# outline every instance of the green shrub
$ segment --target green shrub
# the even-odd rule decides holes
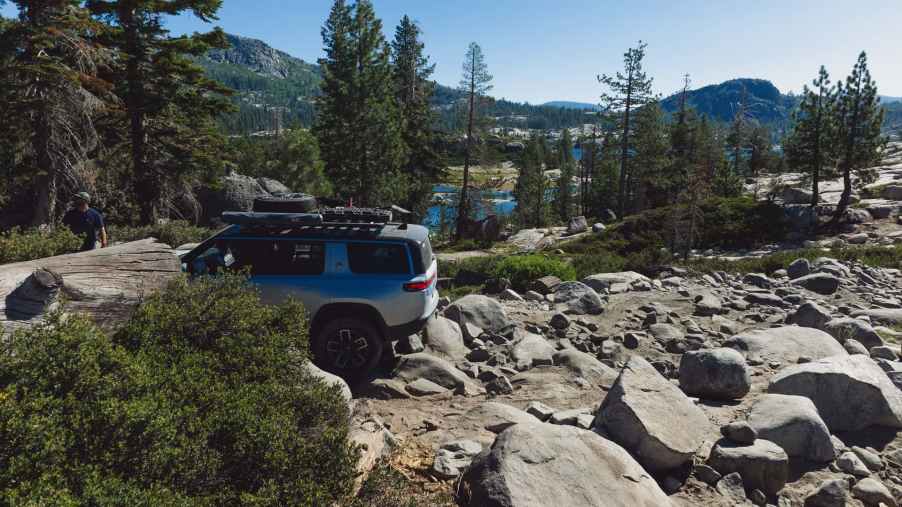
[[[48,231],[35,229],[25,231],[15,228],[0,235],[0,264],[26,261],[68,253],[79,250],[82,244],[82,240],[65,227],[58,227]]]
[[[130,226],[112,225],[107,228],[109,241],[126,242],[134,241],[152,237],[174,248],[189,243],[201,242],[211,236],[215,231],[208,228],[196,226],[184,221],[170,221],[165,223],[149,226],[134,227]]]
[[[183,279],[172,282],[163,293],[149,297],[122,329],[110,339],[84,318],[52,316],[47,324],[13,335],[0,358],[0,504],[177,505],[330,505],[345,497],[355,476],[356,450],[347,442],[348,410],[337,390],[315,379],[302,369],[307,347],[305,316],[299,303],[265,307],[243,278],[226,276],[189,283]]]
[[[574,280],[576,276],[576,271],[573,266],[559,259],[538,254],[518,255],[506,257],[496,264],[491,272],[493,278],[505,278],[511,281],[512,286],[517,290],[525,291],[531,282],[544,276],[555,276],[563,280]]]
[[[471,278],[482,278],[483,280],[492,277],[495,266],[500,262],[501,257],[497,256],[477,256],[454,261],[439,261],[438,269],[439,277],[456,279],[461,276]]]

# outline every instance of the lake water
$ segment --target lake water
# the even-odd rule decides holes
[[[457,202],[460,191],[459,187],[446,184],[440,184],[433,187],[434,202],[445,203],[445,205],[437,204],[430,207],[423,224],[432,229],[439,229],[441,221],[441,211],[444,207],[445,222],[450,227],[456,218],[457,208],[453,204]],[[481,199],[489,205],[476,208],[476,218],[481,219],[487,215],[491,206],[493,213],[499,216],[506,216],[512,214],[516,207],[516,201],[511,191],[484,191]],[[581,151],[578,146],[573,149],[574,160],[579,161],[581,157]]]

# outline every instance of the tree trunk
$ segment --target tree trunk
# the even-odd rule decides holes
[[[462,187],[458,207],[457,229],[456,234],[458,240],[463,238],[465,234],[465,230],[469,217],[469,196],[468,192],[469,180],[469,169],[471,161],[472,138],[474,122],[475,90],[475,71],[471,74],[468,113],[468,121]],[[471,68],[475,69],[475,56],[471,64]]]
[[[56,169],[50,156],[50,126],[45,113],[42,109],[36,113],[32,123],[34,130],[32,141],[32,148],[35,154],[38,169],[42,174],[37,180],[37,191],[36,206],[32,221],[32,226],[53,225],[56,218],[57,186]]]
[[[135,177],[135,190],[140,210],[140,221],[145,224],[155,223],[157,216],[157,202],[159,198],[159,183],[146,159],[146,139],[147,135],[144,122],[144,82],[140,67],[143,57],[143,51],[133,10],[125,6],[119,14],[126,37],[126,49],[128,56],[126,64],[127,93],[126,102],[130,123],[131,154]]]
[[[624,122],[622,134],[621,145],[620,181],[618,199],[618,214],[622,219],[626,206],[627,164],[629,141],[630,114],[632,93],[632,71],[630,71],[627,88],[625,109],[624,114]]]

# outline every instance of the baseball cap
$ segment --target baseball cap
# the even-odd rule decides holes
[[[90,202],[90,195],[86,192],[82,191],[77,193],[73,195],[73,199],[88,202]]]

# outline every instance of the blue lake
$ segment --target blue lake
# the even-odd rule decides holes
[[[444,206],[437,204],[430,207],[422,224],[434,229],[438,229],[441,222],[441,211],[444,207],[445,222],[450,227],[456,218],[457,208],[453,206],[459,196],[460,188],[449,184],[438,184],[433,187],[434,200],[446,203]],[[476,210],[476,219],[484,218],[489,212],[490,207],[493,213],[499,216],[511,215],[516,207],[516,201],[511,191],[482,191],[482,201],[490,206],[480,206]],[[573,150],[574,160],[579,161],[582,155],[580,147],[576,146]]]

